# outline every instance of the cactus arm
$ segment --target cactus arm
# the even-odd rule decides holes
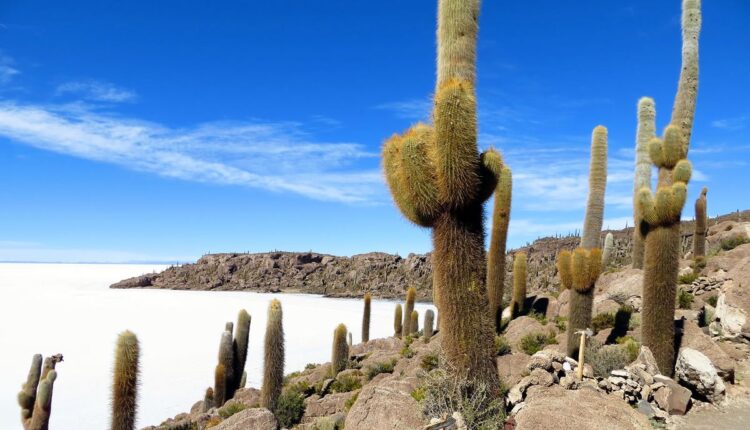
[[[651,188],[651,173],[652,169],[651,160],[649,156],[649,143],[651,139],[655,137],[655,105],[654,100],[648,97],[642,97],[638,103],[638,123],[636,135],[636,161],[634,187],[634,201],[639,191],[643,187]],[[638,205],[634,202],[634,219],[633,246],[633,268],[638,268],[643,268],[644,237],[641,232],[641,218],[637,209]]]
[[[438,1],[438,28],[437,35],[438,39],[437,60],[437,87],[450,79],[459,79],[473,84],[475,82],[476,44],[478,29],[478,21],[480,0],[461,0],[459,1]]]
[[[500,166],[494,201],[490,246],[487,258],[487,290],[489,298],[491,314],[495,322],[496,330],[500,330],[502,309],[502,302],[504,291],[507,236],[511,210],[512,190],[512,171],[506,166]]]
[[[597,126],[593,131],[592,136],[590,165],[589,176],[589,188],[587,206],[585,216],[583,233],[581,241],[581,247],[588,249],[599,247],[600,236],[603,223],[604,203],[607,175],[607,129],[602,126]]]
[[[682,64],[677,93],[675,99],[670,123],[679,126],[681,133],[681,146],[686,157],[688,150],[693,126],[698,86],[699,64],[699,37],[702,23],[701,8],[701,0],[683,0],[681,21],[682,33]]]

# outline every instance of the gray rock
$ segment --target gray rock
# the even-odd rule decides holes
[[[215,430],[243,430],[247,429],[260,430],[277,430],[278,424],[273,414],[268,409],[260,408],[248,408],[234,414],[214,427]]]
[[[726,390],[723,382],[709,358],[699,351],[689,348],[682,348],[679,353],[675,369],[675,375],[678,380],[692,390],[698,395],[705,398],[711,402],[715,403],[722,400]]]

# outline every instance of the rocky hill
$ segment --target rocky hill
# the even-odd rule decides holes
[[[362,297],[366,291],[378,298],[401,298],[409,287],[413,286],[418,290],[418,300],[432,300],[432,287],[430,254],[410,254],[404,258],[397,255],[375,252],[345,257],[314,253],[272,252],[250,254],[228,253],[205,255],[195,263],[171,267],[160,273],[150,274],[124,280],[112,285],[111,288],[153,288],[183,290],[203,290],[277,292],[296,292],[321,294],[332,297]],[[562,249],[574,249],[581,239],[577,236],[541,238],[526,246],[509,252],[508,259],[516,251],[525,251],[528,255],[529,291],[557,291],[559,287],[555,266],[556,254]],[[615,249],[612,266],[617,267],[629,264],[633,228],[612,231],[615,241]],[[750,220],[750,209],[710,219],[709,226],[730,220]],[[688,221],[682,223],[683,238],[682,242],[683,254],[688,253],[692,246],[693,224]],[[507,277],[510,281],[512,265],[509,260]]]

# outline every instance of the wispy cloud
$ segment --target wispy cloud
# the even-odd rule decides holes
[[[711,122],[711,126],[717,128],[729,131],[734,131],[739,130],[744,128],[750,120],[750,115],[747,114],[739,116],[730,118],[718,119]]]
[[[561,222],[558,220],[552,220],[544,218],[534,219],[525,218],[519,219],[511,218],[509,229],[509,233],[516,236],[528,238],[570,234],[581,230],[583,225],[583,219],[572,221]],[[632,226],[632,217],[616,217],[603,219],[603,230],[614,229],[622,229],[629,225]]]
[[[0,104],[0,135],[14,141],[41,149],[90,160],[115,164],[131,169],[184,180],[208,183],[244,186],[280,192],[291,192],[315,199],[332,201],[370,203],[383,192],[381,174],[377,168],[360,168],[362,160],[377,157],[356,143],[327,143],[314,141],[298,123],[230,122],[200,124],[190,128],[176,129],[161,124],[99,112],[80,104],[57,106],[28,105],[6,102]]]
[[[413,120],[421,120],[425,121],[429,119],[432,106],[432,101],[426,98],[424,99],[413,99],[402,101],[391,102],[385,103],[375,106],[375,109],[388,110],[393,112],[398,118]]]
[[[56,263],[140,263],[144,262],[157,263],[174,263],[194,261],[196,256],[157,255],[128,251],[108,249],[78,248],[69,248],[50,246],[42,243],[19,241],[0,241],[0,262],[33,262]]]
[[[20,71],[14,67],[14,62],[12,58],[6,55],[3,55],[0,51],[0,84],[6,84],[12,80],[16,75],[20,74]]]
[[[135,92],[118,87],[113,84],[107,82],[96,80],[86,80],[82,81],[75,81],[63,83],[56,88],[56,95],[74,95],[85,100],[93,101],[117,103],[128,102],[132,102],[136,100],[137,96]]]

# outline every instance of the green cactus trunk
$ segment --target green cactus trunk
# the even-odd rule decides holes
[[[261,391],[260,402],[260,406],[275,412],[278,400],[282,391],[285,355],[283,323],[283,319],[281,303],[275,299],[269,304],[267,323],[264,342],[264,358],[263,379]]]
[[[139,364],[140,349],[138,340],[135,334],[129,331],[125,331],[119,335],[115,352],[115,360],[112,391],[112,419],[111,426],[112,430],[134,430],[136,421],[138,381],[140,371]]]
[[[606,189],[607,171],[607,129],[602,126],[596,126],[592,134],[591,153],[590,161],[588,198],[586,210],[582,237],[580,246],[586,249],[600,248],[600,239],[603,222],[604,206],[604,198]]]
[[[30,422],[28,426],[28,430],[49,430],[49,422],[51,415],[51,405],[54,385],[57,375],[56,370],[50,370],[41,380],[37,389],[37,394]]]
[[[27,379],[17,397],[18,403],[21,408],[21,419],[22,425],[25,430],[47,430],[49,426],[53,388],[57,375],[55,368],[57,363],[61,362],[63,358],[61,354],[47,357],[42,364],[42,357],[39,353],[33,356],[31,366],[28,374]]]
[[[423,339],[425,343],[429,342],[434,333],[434,313],[430,308],[425,312],[424,323]]]
[[[219,363],[215,368],[214,377],[214,407],[220,407],[224,404],[226,400],[225,396],[227,390],[226,387],[227,378],[226,380],[226,369],[223,364]]]
[[[365,343],[369,341],[370,322],[371,306],[371,297],[370,293],[366,293],[364,297],[364,307],[362,325],[362,342]]]
[[[527,277],[527,257],[525,253],[521,252],[517,252],[514,257],[513,274],[513,292],[511,306],[511,313],[513,319],[521,315],[525,312],[526,291]]]
[[[398,338],[402,337],[403,330],[402,319],[402,306],[398,303],[395,308],[394,315],[394,336]]]
[[[571,259],[572,288],[570,294],[569,314],[567,328],[567,341],[566,350],[569,357],[577,358],[580,346],[580,339],[578,331],[590,329],[592,320],[593,297],[594,287],[602,266],[602,254],[598,248],[587,250],[583,248],[577,248],[573,253]]]
[[[638,111],[637,115],[638,123],[636,137],[636,161],[634,185],[634,201],[640,189],[645,187],[651,190],[651,178],[652,166],[649,154],[648,146],[651,139],[655,138],[655,104],[652,98],[644,97],[638,101]],[[637,208],[637,204],[634,204],[634,223],[632,257],[632,268],[643,269],[644,245],[644,235],[641,227],[642,221]]]
[[[331,371],[332,377],[335,377],[338,373],[346,368],[349,357],[349,347],[347,343],[347,327],[343,324],[339,324],[334,331],[332,348]]]
[[[603,269],[607,270],[607,267],[611,264],[613,256],[614,250],[614,239],[613,235],[610,231],[605,238],[604,246],[602,258],[602,263]]]
[[[409,334],[416,334],[419,330],[419,316],[418,311],[414,310],[411,315],[410,320],[410,327],[411,333]]]
[[[416,295],[416,290],[414,287],[410,287],[407,291],[406,300],[403,317],[403,334],[404,336],[408,335],[412,333],[411,324],[411,313],[413,312]]]
[[[558,273],[560,280],[560,293],[568,289],[572,289],[573,281],[571,269],[571,259],[572,257],[570,251],[563,250],[558,253],[556,261],[556,265]]]
[[[241,387],[241,382],[247,359],[250,327],[251,323],[251,317],[244,309],[239,312],[233,341],[233,382],[230,393],[230,398],[234,396],[234,392]]]
[[[705,258],[705,249],[706,237],[708,228],[707,223],[707,188],[704,187],[699,198],[695,201],[695,217],[693,243],[693,258],[695,262],[695,267],[696,271],[699,271],[698,267],[700,262]]]
[[[220,403],[217,402],[217,407],[221,407],[224,403],[232,398],[233,394],[232,386],[234,382],[234,357],[232,333],[228,331],[222,332],[218,357],[218,361],[224,368],[225,381],[223,383],[224,390],[216,397],[224,400]],[[214,387],[214,391],[218,394],[218,387]]]
[[[496,332],[500,332],[501,327],[502,303],[504,291],[507,235],[511,208],[512,184],[512,174],[510,168],[503,166],[495,193],[490,246],[487,259],[487,288],[490,304],[490,310],[495,322]]]

